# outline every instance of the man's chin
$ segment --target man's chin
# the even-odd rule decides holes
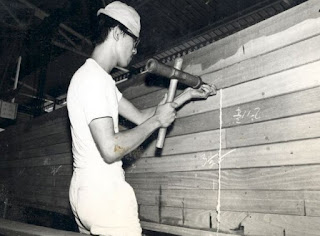
[[[130,61],[126,63],[118,63],[118,65],[116,66],[120,67],[125,68],[129,65]]]

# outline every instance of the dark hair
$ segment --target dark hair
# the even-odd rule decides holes
[[[122,24],[118,21],[102,13],[97,16],[97,20],[96,25],[94,29],[93,42],[95,46],[100,44],[105,40],[112,28],[116,27],[117,26],[123,31],[125,31],[127,28]]]

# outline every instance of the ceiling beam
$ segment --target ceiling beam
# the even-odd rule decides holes
[[[5,3],[4,4],[3,0],[0,0],[1,5],[5,8],[5,9],[16,22],[20,27],[21,23],[14,13],[10,10],[12,9],[9,9]]]
[[[35,10],[35,16],[42,20],[50,15],[34,5],[29,2],[25,0],[17,0],[20,2],[24,4],[31,9]],[[62,23],[59,26],[65,30],[72,34],[76,37],[82,40],[90,45],[92,45],[92,42],[84,36],[74,30],[66,25]]]

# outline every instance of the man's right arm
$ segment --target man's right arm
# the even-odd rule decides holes
[[[174,121],[175,117],[175,111],[176,103],[168,103],[163,105],[159,105],[156,110],[154,115],[141,124],[132,129],[124,131],[117,133],[114,132],[114,128],[113,121],[111,117],[104,117],[92,120],[89,125],[90,131],[103,159],[109,164],[120,160],[127,154],[135,149],[157,129],[160,127],[167,127]]]

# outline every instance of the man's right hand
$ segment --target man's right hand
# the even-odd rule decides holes
[[[159,104],[156,109],[155,113],[154,117],[155,116],[160,125],[160,126],[165,128],[169,126],[175,120],[176,116],[176,111],[175,109],[179,106],[175,103],[165,103],[166,99],[166,96]]]

